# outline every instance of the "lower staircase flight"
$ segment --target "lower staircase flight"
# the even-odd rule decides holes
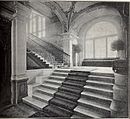
[[[71,117],[73,115],[73,111],[75,107],[76,107],[78,103],[77,100],[79,99],[84,88],[85,83],[86,85],[86,81],[88,78],[89,72],[72,71],[70,71],[68,75],[62,83],[62,84],[58,89],[58,90],[54,95],[54,96],[50,101],[49,99],[49,104],[45,107],[44,107],[42,111],[40,111],[30,117],[44,117],[42,116],[47,117]]]
[[[23,98],[23,102],[33,107],[38,109],[39,111],[29,117],[65,117],[78,118],[82,117],[89,118],[104,118],[102,117],[110,118],[111,116],[111,111],[110,106],[113,99],[113,94],[114,74],[112,73],[108,73],[90,72],[77,70],[65,69],[56,69],[48,79],[42,84],[36,87],[34,91],[33,92],[32,97],[27,97]]]

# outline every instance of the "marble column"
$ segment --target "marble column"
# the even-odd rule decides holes
[[[77,44],[77,40],[80,39],[75,35],[71,33],[67,32],[68,33],[63,33],[62,36],[63,40],[62,38],[63,42],[63,48],[64,52],[65,52],[70,55],[69,61],[70,59],[69,63],[70,61],[70,67],[73,67],[73,47],[72,49],[73,44]]]
[[[27,82],[28,78],[26,74],[26,43],[27,39],[26,34],[26,25],[28,18],[29,15],[31,11],[30,10],[30,9],[21,4],[17,2],[16,3],[15,8],[16,12],[15,17],[12,22],[12,26],[11,43],[12,55],[11,53],[12,59],[12,70],[11,75],[12,89],[12,103],[14,104],[18,104],[16,103],[20,102],[23,97],[27,96]]]

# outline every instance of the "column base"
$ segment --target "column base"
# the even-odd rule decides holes
[[[116,118],[120,118],[118,117],[123,118],[128,117],[128,103],[126,102],[115,100],[113,100],[110,107],[111,109],[111,117]]]
[[[25,77],[20,77],[20,79],[18,75],[16,78],[16,75],[15,77],[11,82],[12,88],[11,86],[12,96],[12,104],[17,104],[17,103],[22,101],[22,98],[26,97],[28,94],[27,82],[28,78],[24,76]]]

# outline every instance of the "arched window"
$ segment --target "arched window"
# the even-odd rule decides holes
[[[116,51],[112,51],[111,48],[111,44],[115,39],[116,41],[118,37],[117,34],[117,30],[116,28],[112,23],[103,21],[104,22],[99,22],[95,24],[87,31],[85,45],[85,49],[86,53],[85,51],[86,58],[112,58],[116,57]]]
[[[37,12],[36,11],[32,11],[32,13],[31,13],[29,22],[27,26],[27,33],[30,33],[40,38],[45,37],[45,17]]]

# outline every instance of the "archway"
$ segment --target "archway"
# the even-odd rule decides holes
[[[118,39],[118,32],[116,26],[110,22],[106,21],[102,21],[98,22],[92,25],[88,30],[86,34],[86,39],[84,44],[85,52],[85,58],[115,58],[116,56],[116,52],[111,50],[111,43],[116,40]]]
[[[72,29],[75,30],[80,39],[78,42],[81,46],[82,48],[82,52],[80,54],[80,64],[82,64],[83,59],[87,58],[86,57],[85,48],[86,35],[89,29],[95,24],[101,22],[106,22],[114,25],[117,30],[117,34],[118,38],[125,40],[127,39],[124,36],[125,33],[123,29],[124,27],[124,23],[122,17],[118,11],[114,8],[102,5],[100,5],[96,7],[92,9],[91,9],[88,11],[84,12],[77,17],[73,22],[71,26]]]

